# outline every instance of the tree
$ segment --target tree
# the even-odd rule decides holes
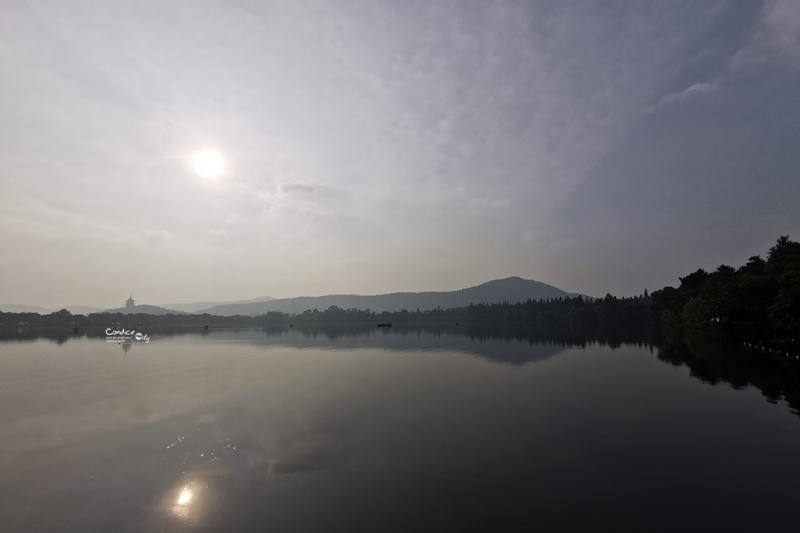
[[[794,242],[789,240],[789,236],[780,236],[773,247],[770,248],[768,256],[768,261],[773,261],[779,258],[794,255],[800,255],[800,243]]]
[[[781,329],[796,334],[800,333],[800,265],[796,264],[786,269],[780,276],[778,280],[778,293],[769,309],[769,316],[772,323],[776,329]]]
[[[700,289],[707,280],[709,275],[704,269],[698,269],[698,270],[684,277],[679,278],[681,284],[679,288],[683,291],[692,291]]]
[[[764,272],[764,268],[766,263],[760,256],[756,255],[757,256],[751,256],[748,261],[745,265],[739,268],[738,272],[748,274],[759,275]]]
[[[715,274],[716,274],[722,277],[733,277],[736,273],[736,269],[730,266],[726,265],[721,265],[716,269]]]

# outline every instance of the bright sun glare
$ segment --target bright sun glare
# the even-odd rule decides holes
[[[189,489],[185,488],[181,491],[181,492],[178,498],[177,503],[179,505],[186,505],[190,501],[192,497],[192,493]]]
[[[191,167],[194,172],[202,178],[211,179],[216,179],[222,176],[225,170],[225,161],[222,155],[218,150],[211,148],[207,148],[198,150],[191,154],[189,161]]]

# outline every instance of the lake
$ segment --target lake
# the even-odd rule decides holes
[[[148,341],[108,342],[104,334],[10,332],[0,342],[0,532],[324,531],[373,532],[448,531],[791,531],[800,529],[800,416],[798,412],[800,362],[748,353],[707,339],[600,342],[531,333],[509,333],[460,327],[299,330],[146,331]]]

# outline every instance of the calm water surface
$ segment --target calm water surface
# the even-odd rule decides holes
[[[456,330],[436,332],[397,328],[337,334],[247,330],[176,334],[149,333],[151,343],[116,344],[95,336],[0,341],[0,532],[321,531],[374,532],[393,531],[800,531],[800,416],[783,398],[795,394],[791,363],[757,369],[761,389],[748,385],[748,369],[727,358],[728,370],[714,370],[713,359],[687,359],[662,347],[590,344],[572,347],[545,342],[470,337]]]

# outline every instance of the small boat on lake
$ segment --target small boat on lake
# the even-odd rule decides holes
[[[378,322],[377,327],[391,327],[391,323],[379,323]]]

